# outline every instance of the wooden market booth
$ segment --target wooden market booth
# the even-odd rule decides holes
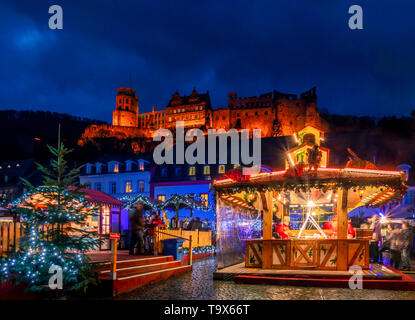
[[[369,238],[359,231],[356,238],[348,237],[348,213],[359,206],[378,206],[391,201],[399,200],[405,193],[407,175],[401,171],[380,170],[373,164],[360,158],[348,148],[350,156],[345,168],[329,168],[330,150],[320,144],[325,141],[324,132],[311,126],[307,126],[292,136],[295,146],[285,152],[285,169],[268,173],[260,173],[249,176],[224,174],[227,178],[213,181],[213,188],[216,193],[218,261],[218,269],[245,261],[245,267],[253,267],[265,269],[318,270],[327,270],[346,271],[351,266],[359,266],[363,269],[369,268]],[[283,239],[276,239],[273,226],[273,215],[282,223],[285,217],[290,217],[288,236]],[[324,228],[327,223],[331,224],[331,228]]]
[[[245,266],[267,269],[347,270],[351,265],[357,265],[365,269],[369,268],[369,238],[348,238],[348,212],[362,205],[376,205],[390,200],[402,194],[405,177],[404,172],[347,168],[342,169],[332,168],[319,168],[315,171],[303,172],[301,176],[292,176],[288,170],[257,174],[244,181],[235,181],[231,179],[216,180],[213,185],[218,196],[217,201],[218,210],[225,205],[238,210],[245,210],[246,214],[257,214],[262,211],[262,238],[241,239],[245,244]],[[281,220],[286,216],[291,216],[291,224],[299,227],[289,231],[289,239],[276,239],[273,235],[273,215],[279,211]],[[335,232],[323,230],[322,224],[334,216],[337,220],[337,228]],[[218,222],[218,235],[221,236],[223,226]]]
[[[85,194],[85,200],[99,208],[98,216],[94,217],[88,217],[85,226],[89,231],[95,231],[104,239],[100,245],[99,250],[110,250],[111,248],[108,237],[111,232],[120,233],[121,227],[121,222],[122,208],[124,203],[113,197],[105,193],[90,189],[80,189],[79,191]],[[31,203],[37,208],[46,209],[48,200],[39,192],[35,191],[27,193],[14,201],[11,205],[14,206],[26,206]],[[75,187],[71,187],[67,189],[75,189]]]

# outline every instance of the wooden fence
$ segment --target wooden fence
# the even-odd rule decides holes
[[[20,222],[10,222],[0,222],[0,257],[6,257],[10,253],[17,250],[21,236],[22,236],[22,230]]]
[[[163,232],[170,234],[169,235],[162,233],[155,233],[156,237],[155,241],[155,245],[159,244],[159,253],[162,249],[162,240],[173,239],[178,237],[182,237],[188,239],[190,238],[190,235],[192,235],[192,248],[207,246],[212,246],[212,231],[187,230],[179,229],[164,229],[159,230]],[[189,241],[185,240],[183,244],[183,248],[189,248]]]

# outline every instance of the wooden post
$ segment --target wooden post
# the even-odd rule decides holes
[[[272,194],[268,191],[265,193],[261,193],[261,197],[263,212],[263,238],[264,240],[268,240],[273,239],[272,232]]]
[[[112,280],[116,280],[117,278],[116,272],[117,258],[117,253],[118,239],[111,239],[111,264],[110,279]]]
[[[347,212],[348,190],[341,188],[338,193],[337,206],[337,237],[338,241],[337,256],[337,270],[345,271],[348,270],[348,252],[347,231],[348,221]]]
[[[273,239],[272,232],[272,193],[268,191],[265,194],[261,192],[261,197],[263,212],[263,231],[262,254],[262,268],[267,269],[271,268],[272,262],[272,241],[267,241]]]
[[[8,224],[9,234],[9,242],[7,250],[9,252],[11,252],[13,247],[15,244],[14,224],[13,222],[12,222]]]
[[[192,235],[190,235],[189,238],[189,265],[192,265]]]
[[[15,225],[15,252],[18,252],[19,250],[20,241],[21,233],[20,222],[16,222]]]
[[[158,231],[159,231],[158,225],[157,224],[154,228],[154,233],[153,238],[154,236],[153,243],[153,252],[154,256],[158,256],[159,246],[159,235]]]
[[[347,239],[347,231],[348,221],[347,212],[348,190],[342,189],[341,189],[338,195],[337,204],[337,238],[340,239]]]

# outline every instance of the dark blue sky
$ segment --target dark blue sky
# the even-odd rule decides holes
[[[237,91],[239,96],[253,96],[273,90],[297,94],[317,85],[318,106],[334,113],[381,116],[386,115],[408,115],[415,106],[415,2],[382,0],[372,1],[317,0],[223,1],[79,1],[3,0],[0,4],[0,109],[41,109],[67,113],[110,121],[117,87],[131,83],[140,96],[140,111],[147,112],[154,104],[158,110],[164,107],[177,88],[181,94],[189,94],[194,87],[199,91],[209,90],[214,107],[227,106],[227,92]],[[364,12],[364,30],[349,30],[348,25],[348,7],[353,4],[362,5]],[[56,3],[63,7],[64,30],[50,30],[48,26],[48,7]]]

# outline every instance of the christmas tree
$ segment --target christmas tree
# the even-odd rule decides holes
[[[59,273],[62,275],[62,289],[66,292],[85,288],[90,284],[95,283],[96,277],[85,253],[99,245],[98,234],[87,230],[86,221],[97,214],[98,208],[86,201],[85,194],[80,191],[80,186],[74,187],[77,183],[81,167],[69,169],[65,156],[73,150],[66,149],[60,141],[57,148],[47,146],[54,157],[47,167],[37,163],[37,167],[43,174],[43,186],[36,188],[27,181],[23,181],[30,190],[11,205],[21,218],[24,235],[21,239],[16,253],[0,262],[0,276],[3,280],[8,279],[16,283],[27,283],[27,290],[50,290],[49,282],[52,276]]]

